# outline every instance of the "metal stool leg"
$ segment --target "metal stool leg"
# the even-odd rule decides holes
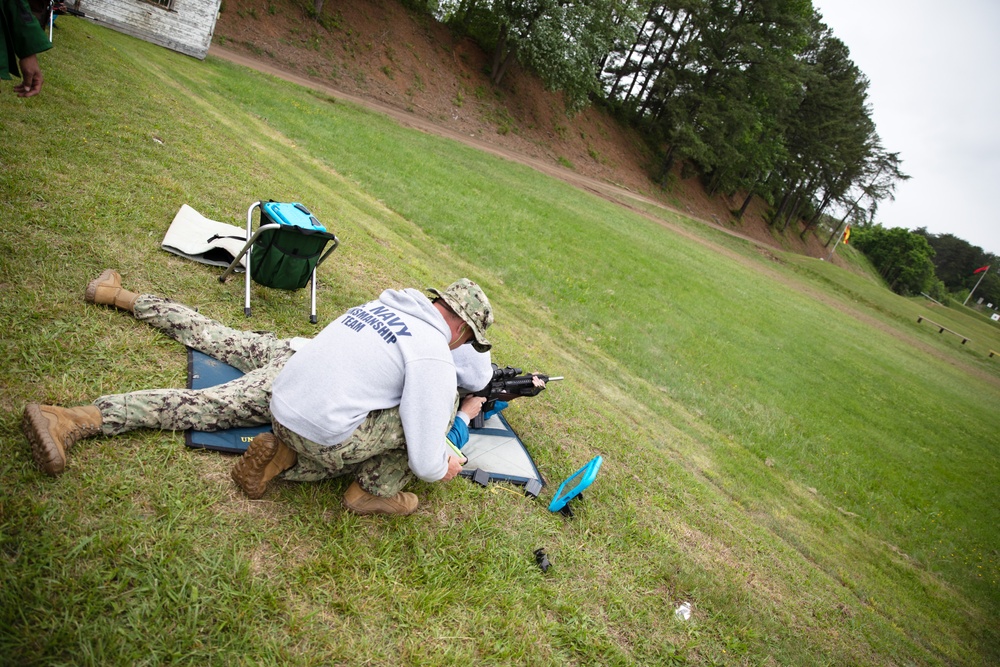
[[[251,290],[251,284],[252,241],[255,237],[252,234],[252,214],[254,209],[260,206],[261,202],[259,200],[249,207],[247,214],[247,237],[246,256],[245,279],[245,309],[244,307],[245,316],[249,318],[251,314],[250,298]]]
[[[317,323],[316,306],[316,288],[317,272],[314,266],[310,282],[311,290],[311,302],[310,321],[313,325]]]

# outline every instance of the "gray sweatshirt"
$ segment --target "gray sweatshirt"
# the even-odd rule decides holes
[[[291,357],[272,384],[271,413],[278,422],[298,434],[321,445],[334,446],[346,440],[371,411],[398,406],[406,441],[410,468],[417,477],[427,482],[439,481],[446,473],[448,452],[445,437],[450,425],[456,392],[456,371],[449,345],[450,332],[446,322],[427,297],[417,289],[385,290],[377,300],[352,309],[337,319]]]

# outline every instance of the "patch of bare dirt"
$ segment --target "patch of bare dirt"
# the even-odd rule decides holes
[[[457,37],[426,15],[409,10],[394,0],[327,0],[318,21],[307,16],[307,0],[242,0],[224,3],[217,25],[211,54],[292,79],[386,113],[415,128],[450,137],[527,165],[619,202],[624,194],[637,196],[763,245],[823,258],[828,250],[810,233],[803,242],[795,232],[777,238],[764,221],[765,205],[756,199],[739,223],[730,212],[741,207],[742,198],[708,197],[697,178],[682,178],[678,168],[667,187],[658,186],[648,176],[654,157],[635,132],[625,128],[600,109],[592,107],[570,117],[561,94],[547,91],[538,79],[516,66],[510,69],[499,87],[493,86],[488,77],[489,55],[470,39]]]

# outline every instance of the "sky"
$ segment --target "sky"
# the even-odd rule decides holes
[[[813,0],[813,5],[836,36],[848,46],[853,61],[870,81],[869,104],[884,149],[901,154],[902,171],[912,177],[896,186],[895,201],[881,201],[875,220],[886,227],[925,228],[933,234],[949,233],[1000,257],[1000,118],[1000,0],[954,0],[948,3],[928,0]]]

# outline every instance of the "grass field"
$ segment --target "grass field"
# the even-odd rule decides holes
[[[0,664],[985,665],[1000,663],[1000,357],[1000,327],[977,314],[894,296],[867,274],[755,246],[658,208],[637,213],[471,148],[409,130],[333,98],[211,59],[201,63],[67,16],[43,62],[46,89],[30,101],[0,92],[0,258],[3,398],[0,429]],[[158,246],[177,208],[186,203],[210,218],[241,225],[248,204],[261,198],[304,202],[341,237],[342,246],[321,270],[319,313],[321,323],[388,287],[442,286],[463,275],[483,284],[495,307],[494,360],[568,378],[536,398],[516,402],[507,412],[549,484],[536,501],[507,486],[478,487],[465,481],[415,486],[422,508],[411,518],[355,517],[340,507],[347,479],[315,484],[279,483],[262,501],[248,501],[229,480],[230,456],[184,448],[181,433],[142,432],[78,443],[63,477],[51,479],[36,471],[19,425],[25,402],[81,405],[103,394],[186,383],[185,355],[178,345],[120,313],[83,303],[83,287],[104,268],[114,265],[133,289],[169,295],[231,325],[309,336],[307,292],[254,291],[254,316],[243,318],[241,281],[219,284],[219,271],[166,254]],[[599,453],[606,462],[572,521],[546,511],[557,483]],[[916,320],[922,315],[969,336],[968,344]],[[531,554],[544,546],[554,565],[543,575]],[[686,623],[673,615],[684,600],[695,610]]]

